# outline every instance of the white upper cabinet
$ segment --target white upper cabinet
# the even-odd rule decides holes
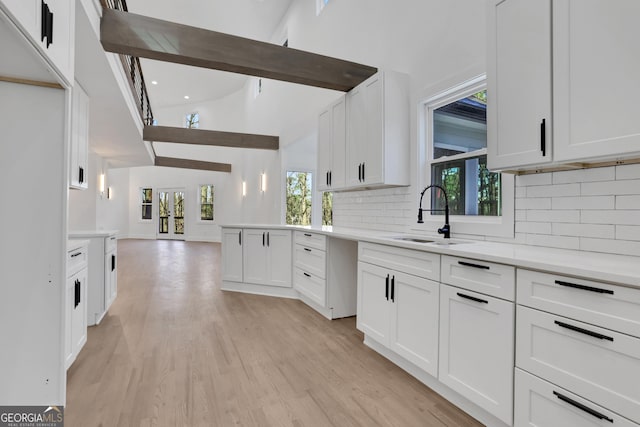
[[[488,136],[488,167],[493,170],[551,162],[552,89],[551,74],[551,1],[501,0],[492,4],[492,11],[489,15],[488,70],[487,82]]]
[[[346,177],[345,188],[398,186],[409,185],[409,113],[408,76],[398,73],[381,71],[351,90],[346,96]],[[333,189],[338,190],[335,179]]]
[[[29,37],[39,50],[48,60],[50,64],[58,73],[65,83],[72,86],[74,77],[75,27],[75,1],[71,0],[0,0],[0,3],[11,16],[15,23],[19,25],[25,35]]]
[[[77,81],[73,88],[70,142],[69,188],[77,189],[88,189],[88,150],[89,128],[89,98]]]
[[[337,101],[333,103],[320,113],[318,125],[318,170],[317,190],[326,191],[335,188],[339,189],[345,186],[346,125],[346,117],[345,96],[341,96]]]
[[[491,2],[488,20],[489,37],[488,44],[488,167],[493,170],[520,169],[579,161],[595,161],[634,156],[640,154],[640,121],[634,119],[640,112],[640,105],[635,101],[640,95],[637,77],[640,72],[640,56],[635,54],[640,33],[636,18],[640,15],[640,3],[634,0],[548,0],[535,2],[524,0],[495,0]]]

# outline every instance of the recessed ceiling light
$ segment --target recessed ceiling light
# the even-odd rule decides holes
[[[190,96],[186,95],[185,94],[184,99],[188,99],[187,100],[190,98],[188,97]]]
[[[158,83],[158,82],[154,80],[155,81],[150,82],[154,85],[157,85]]]

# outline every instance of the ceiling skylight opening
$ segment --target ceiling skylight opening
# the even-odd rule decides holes
[[[191,98],[187,95],[185,95],[184,98],[186,100],[190,99]]]

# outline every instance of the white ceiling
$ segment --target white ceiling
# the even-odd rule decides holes
[[[273,34],[293,0],[128,0],[129,12],[183,24],[268,42],[272,41]],[[205,100],[218,99],[237,91],[245,84],[247,77],[242,75],[144,59],[140,59],[150,98],[152,108],[157,108],[201,102]],[[157,85],[150,84],[155,80]],[[189,96],[188,101],[183,97]]]

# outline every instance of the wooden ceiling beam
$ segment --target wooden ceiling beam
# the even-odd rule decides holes
[[[145,126],[143,132],[143,138],[145,141],[158,142],[165,142],[189,144],[240,148],[279,150],[279,136],[274,136],[239,133],[173,127],[161,126]]]
[[[255,76],[347,92],[377,72],[376,68],[369,66],[286,47],[180,24],[113,9],[104,8],[101,23],[101,41],[105,51],[163,61]]]
[[[221,172],[226,172],[230,173],[232,168],[232,164],[209,162],[185,159],[155,156],[155,166],[171,167],[178,168],[203,170]]]

